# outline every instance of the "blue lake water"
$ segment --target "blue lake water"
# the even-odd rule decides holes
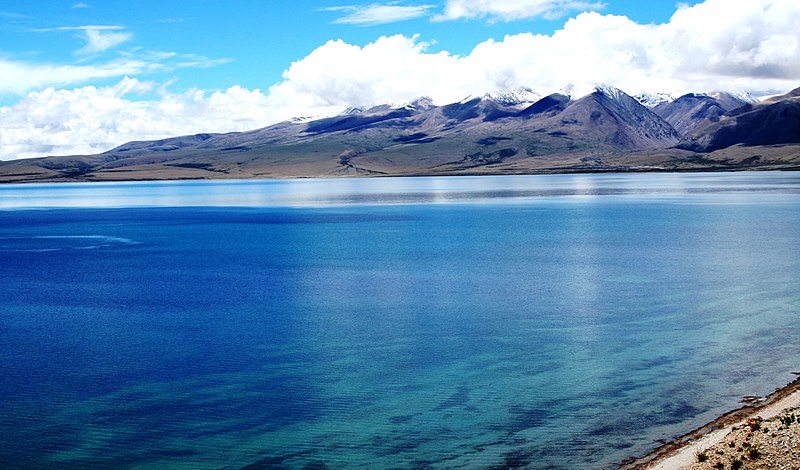
[[[791,381],[800,363],[800,173],[599,175],[5,185],[0,193],[0,468],[612,468],[626,457],[638,455],[731,409],[746,395],[764,395]]]

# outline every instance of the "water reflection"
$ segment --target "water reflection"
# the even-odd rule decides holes
[[[450,177],[414,177],[323,179],[183,181],[103,183],[77,183],[6,185],[0,186],[0,209],[14,209],[56,207],[62,208],[115,207],[177,207],[200,206],[237,207],[296,207],[365,204],[432,204],[470,202],[489,202],[500,199],[561,198],[591,198],[597,196],[627,196],[667,198],[671,195],[695,194],[700,195],[740,193],[745,201],[752,193],[800,194],[800,176],[792,173],[765,172],[761,173],[737,173],[566,175]]]

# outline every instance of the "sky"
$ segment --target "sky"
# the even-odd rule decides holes
[[[334,115],[349,107],[404,103],[425,95],[440,106],[472,96],[526,87],[541,95],[567,90],[577,97],[602,84],[615,86],[633,95],[646,92],[684,93],[717,90],[746,91],[758,96],[783,93],[800,85],[800,3],[796,0],[711,0],[678,2],[667,0],[187,0],[119,2],[115,0],[0,0],[0,160],[48,156],[98,153],[133,140],[149,140],[196,133],[252,130],[295,117]]]

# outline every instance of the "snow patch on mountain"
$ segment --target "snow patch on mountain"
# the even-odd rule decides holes
[[[320,116],[303,116],[301,117],[295,117],[288,120],[291,123],[299,124],[306,123],[316,120],[320,118]]]
[[[602,85],[595,88],[594,96],[602,106],[615,116],[619,124],[627,128],[631,136],[639,136],[631,144],[640,148],[654,148],[669,142],[677,142],[680,136],[672,126],[638,101],[618,88],[606,85]]]
[[[435,108],[433,101],[430,97],[424,96],[415,99],[411,101],[400,106],[399,108],[403,108],[411,110],[420,111],[426,111]]]
[[[634,97],[637,101],[646,107],[651,109],[661,104],[670,102],[674,101],[675,97],[672,93],[662,92],[649,92],[647,93],[642,93],[635,96]]]
[[[368,107],[364,106],[358,106],[356,107],[349,107],[347,108],[338,115],[343,116],[345,116],[359,114],[364,112],[367,111]]]
[[[631,98],[621,90],[615,87],[606,84],[602,84],[595,87],[595,93],[600,93],[604,95],[617,101],[626,101],[626,98]]]
[[[485,101],[490,101],[505,107],[523,108],[529,106],[542,98],[543,96],[526,87],[520,87],[509,90],[497,90],[492,92],[486,93],[481,96],[469,95],[458,102],[458,104],[465,104],[471,101],[478,99]]]
[[[721,100],[726,94],[746,103],[753,104],[761,101],[749,93],[745,91],[734,91],[730,92],[712,91],[708,91],[702,94],[708,96],[717,100]]]
[[[526,87],[521,87],[506,91],[498,91],[487,94],[486,97],[502,105],[511,107],[524,106],[529,106],[542,98],[542,96],[531,89]]]

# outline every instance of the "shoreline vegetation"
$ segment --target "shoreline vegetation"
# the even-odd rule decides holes
[[[739,469],[760,468],[793,468],[800,460],[800,372],[792,372],[799,377],[787,385],[764,397],[746,396],[740,401],[746,405],[723,414],[716,419],[657,448],[643,457],[631,459],[620,464],[619,470]]]

